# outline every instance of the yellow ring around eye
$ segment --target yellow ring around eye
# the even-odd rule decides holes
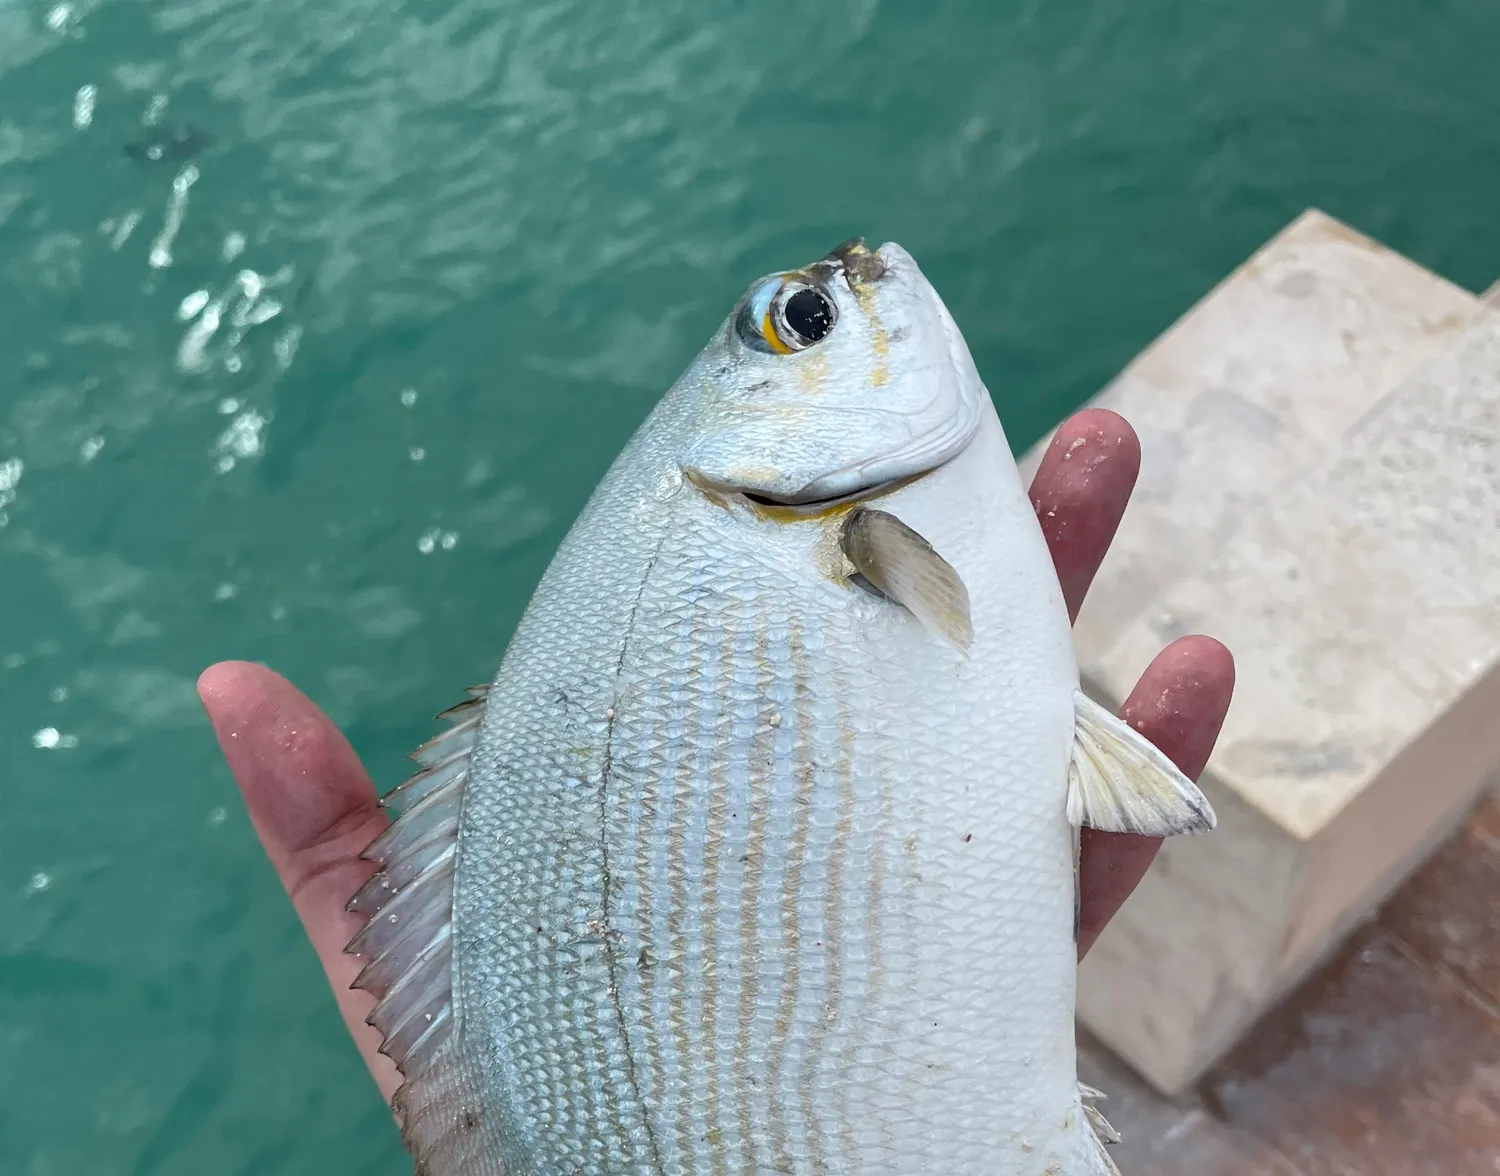
[[[793,349],[785,344],[776,333],[771,313],[768,309],[760,325],[760,332],[763,338],[773,351],[779,354],[790,354]]]

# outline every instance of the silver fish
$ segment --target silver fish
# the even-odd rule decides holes
[[[401,815],[366,853],[382,868],[350,903],[369,920],[349,949],[369,961],[356,984],[379,998],[372,1019],[406,1079],[394,1105],[418,1172],[430,1176],[728,1176],[734,1174],[1097,1176],[1115,1171],[1103,1143],[1115,1136],[1076,1077],[1074,1030],[1078,826],[1164,835],[1213,827],[1210,805],[1157,749],[1080,693],[1066,610],[1048,552],[989,396],[950,313],[904,249],[850,241],[819,262],[757,281],[615,461],[545,573],[493,682],[447,713],[454,725],[415,754],[422,770],[385,799]]]

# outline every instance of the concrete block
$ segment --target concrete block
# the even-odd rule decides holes
[[[1282,231],[1143,352],[1090,404],[1113,409],[1128,419],[1142,438],[1142,471],[1127,519],[1077,622],[1076,639],[1083,658],[1104,647],[1169,584],[1195,566],[1270,495],[1337,445],[1345,430],[1402,377],[1448,341],[1480,308],[1475,297],[1316,210],[1309,210]],[[1049,438],[1044,438],[1021,459],[1028,481]]]
[[[1139,358],[1097,401],[1124,413],[1143,435],[1143,483],[1081,617],[1076,636],[1086,689],[1117,705],[1159,647],[1184,632],[1212,632],[1235,649],[1240,671],[1236,702],[1204,782],[1222,820],[1214,836],[1170,841],[1156,867],[1083,963],[1078,1011],[1085,1026],[1166,1095],[1182,1092],[1344,937],[1457,825],[1500,764],[1500,312],[1320,214],[1302,216]]]

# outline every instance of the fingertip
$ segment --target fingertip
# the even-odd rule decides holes
[[[1234,690],[1235,674],[1234,658],[1226,646],[1210,636],[1192,635],[1176,639],[1154,658],[1121,709],[1121,716],[1162,750],[1189,776],[1195,777],[1204,769],[1228,712]]]
[[[1102,447],[1115,450],[1117,456],[1139,464],[1140,448],[1138,436],[1133,428],[1123,416],[1106,408],[1091,407],[1080,410],[1065,421],[1058,431],[1058,436],[1066,436],[1069,442],[1082,438]]]
[[[1213,687],[1224,693],[1232,693],[1236,676],[1235,660],[1232,653],[1226,645],[1211,636],[1197,634],[1182,637],[1174,644],[1180,647],[1185,664],[1189,666],[1203,687]]]
[[[1133,483],[1139,471],[1141,453],[1139,439],[1134,429],[1124,417],[1108,409],[1088,408],[1079,411],[1068,418],[1057,428],[1039,467],[1033,486],[1046,486],[1050,481],[1056,488],[1077,487],[1105,461],[1113,464],[1115,478]],[[1051,476],[1044,481],[1043,471]]]
[[[1140,468],[1140,445],[1134,430],[1121,416],[1104,408],[1077,412],[1058,428],[1038,468],[1029,493],[1053,560],[1070,615],[1075,616],[1123,517]]]
[[[1209,635],[1191,634],[1176,639],[1164,648],[1153,661],[1152,665],[1159,672],[1177,678],[1190,679],[1196,685],[1232,686],[1235,672],[1233,655],[1223,643]]]
[[[296,855],[325,842],[334,831],[380,817],[374,786],[347,740],[321,709],[283,676],[257,663],[230,661],[209,666],[199,677],[198,689],[225,756],[268,852],[283,867]]]
[[[221,699],[231,688],[233,684],[246,670],[255,668],[255,663],[233,660],[227,660],[212,664],[202,671],[197,680],[196,686],[199,697],[205,701]]]
[[[296,688],[282,676],[262,664],[244,661],[231,660],[212,664],[200,674],[197,683],[198,695],[216,729],[226,722],[248,719],[255,715],[275,713],[285,701],[300,700],[308,706],[312,706]]]

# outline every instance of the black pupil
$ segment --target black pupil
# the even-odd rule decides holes
[[[784,306],[784,319],[788,326],[800,336],[810,342],[817,342],[827,335],[833,324],[833,308],[825,296],[815,290],[803,288],[791,295]]]

